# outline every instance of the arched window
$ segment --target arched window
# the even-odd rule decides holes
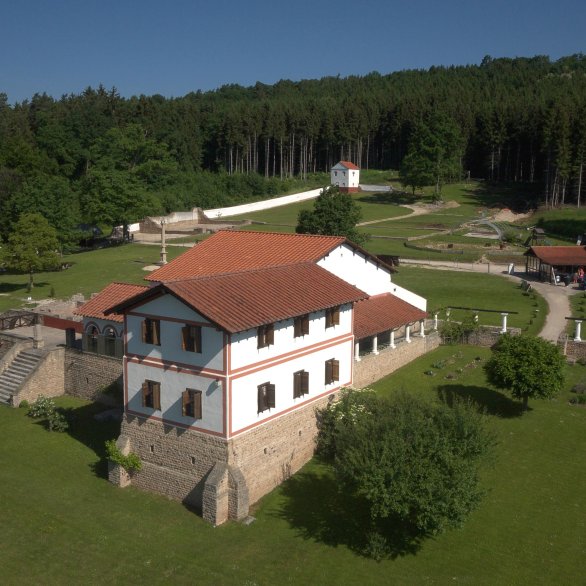
[[[97,353],[98,349],[98,343],[99,331],[96,325],[89,325],[86,330],[86,351],[91,352]]]
[[[112,357],[116,355],[116,340],[117,336],[116,332],[114,328],[109,326],[104,329],[104,353],[108,356],[112,356]]]

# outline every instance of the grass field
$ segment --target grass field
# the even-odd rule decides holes
[[[482,368],[467,368],[478,357],[487,358],[488,351],[470,347],[442,347],[374,385],[379,394],[388,394],[404,389],[437,401],[440,393],[468,397],[485,408],[499,442],[493,463],[483,470],[482,485],[488,494],[463,527],[424,542],[420,551],[377,563],[361,556],[359,530],[366,521],[359,515],[360,507],[348,497],[338,493],[330,469],[314,460],[280,488],[267,495],[254,511],[257,521],[248,527],[234,522],[214,529],[179,504],[157,495],[113,487],[106,481],[103,442],[117,434],[116,425],[92,420],[98,406],[66,397],[59,402],[70,407],[71,430],[64,434],[50,433],[26,416],[23,409],[0,408],[0,564],[3,584],[201,584],[205,585],[352,584],[575,584],[582,583],[586,531],[582,488],[586,482],[582,455],[586,449],[586,409],[568,406],[568,391],[554,401],[530,401],[531,411],[519,417],[518,404],[487,386]],[[569,366],[567,388],[586,377],[585,367]],[[423,374],[442,361],[447,363],[434,377]]]
[[[545,300],[535,292],[525,294],[517,284],[505,278],[492,274],[470,273],[400,266],[397,273],[392,276],[394,282],[427,298],[429,312],[441,307],[440,316],[442,320],[445,316],[445,308],[458,306],[494,311],[479,313],[479,324],[484,325],[502,325],[501,311],[518,312],[509,314],[507,326],[522,328],[527,333],[535,335],[541,330],[548,310]],[[472,315],[471,311],[451,309],[451,319],[459,321],[466,316]]]

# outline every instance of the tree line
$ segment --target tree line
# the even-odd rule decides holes
[[[39,92],[24,102],[10,105],[5,94],[0,94],[0,232],[5,238],[21,213],[38,210],[63,234],[81,222],[109,224],[136,220],[145,215],[197,206],[212,207],[276,194],[326,171],[340,159],[350,160],[363,168],[401,168],[407,156],[408,170],[441,181],[436,169],[443,167],[448,180],[465,174],[495,182],[535,183],[543,203],[552,206],[581,201],[586,140],[586,58],[580,53],[553,61],[545,56],[509,59],[485,58],[480,65],[444,67],[340,78],[336,77],[244,87],[231,84],[209,92],[194,92],[179,98],[165,98],[159,95],[124,97],[101,86],[55,99]],[[434,166],[421,170],[416,153],[427,150],[436,160]],[[449,153],[435,139],[439,127],[454,147]]]

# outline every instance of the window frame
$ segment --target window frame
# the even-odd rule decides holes
[[[295,317],[294,320],[294,338],[301,337],[309,334],[309,322],[310,324],[309,313],[304,315]]]
[[[202,352],[202,327],[197,325],[187,324],[182,327],[182,349],[187,352],[191,352],[201,354]]]
[[[325,311],[325,325],[326,329],[333,327],[340,324],[340,306],[334,306],[336,307],[327,308]]]
[[[309,394],[309,372],[305,370],[301,370],[293,373],[293,397],[294,399],[302,397],[305,395]]]
[[[182,416],[198,420],[203,418],[203,411],[202,402],[203,392],[200,390],[187,388],[182,394]]]
[[[155,410],[161,410],[160,395],[161,382],[147,379],[142,383],[142,407]]]
[[[275,408],[275,385],[269,382],[265,382],[257,386],[257,415],[270,409]]]
[[[141,338],[143,343],[152,345],[161,346],[160,325],[160,319],[154,318],[145,318],[142,322],[142,330],[141,328],[142,337]]]
[[[116,355],[116,343],[118,336],[116,330],[112,326],[108,326],[103,330],[104,346],[104,353],[106,356],[115,357]]]
[[[257,328],[257,348],[259,349],[267,347],[274,345],[274,323],[262,325]]]
[[[329,385],[339,381],[339,360],[332,358],[325,361],[325,385]]]

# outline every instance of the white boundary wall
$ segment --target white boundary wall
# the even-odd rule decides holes
[[[313,199],[319,195],[323,188],[317,189],[290,195],[236,206],[204,210],[205,215],[211,219],[216,219],[269,209],[286,205],[297,202]]]

